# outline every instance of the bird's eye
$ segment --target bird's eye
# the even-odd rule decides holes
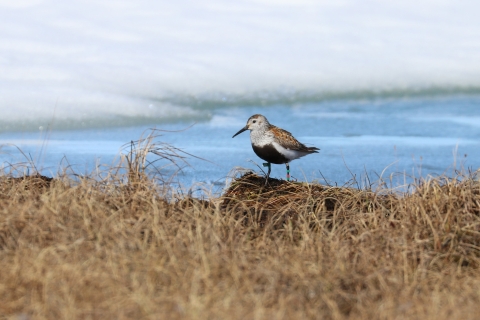
[[[256,120],[251,121],[254,123],[256,123]]]

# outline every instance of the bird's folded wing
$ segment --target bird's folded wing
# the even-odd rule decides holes
[[[303,149],[307,149],[307,147],[294,138],[291,133],[283,129],[274,126],[270,129],[274,136],[275,141],[279,144],[283,146],[284,148],[292,150],[297,150],[302,151]]]

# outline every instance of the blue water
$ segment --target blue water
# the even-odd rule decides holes
[[[252,151],[248,131],[232,139],[232,135],[244,126],[249,116],[256,113],[264,114],[270,122],[289,131],[301,142],[321,149],[319,153],[306,156],[291,163],[291,176],[298,181],[316,181],[323,184],[338,185],[352,184],[362,188],[383,178],[391,187],[398,187],[412,181],[412,177],[426,177],[430,175],[455,175],[455,170],[477,170],[480,166],[480,95],[447,95],[442,97],[390,98],[343,100],[335,100],[266,106],[229,106],[212,109],[208,120],[195,123],[191,121],[167,123],[155,127],[159,129],[179,132],[163,132],[157,141],[166,142],[204,160],[189,156],[185,159],[190,163],[175,178],[185,190],[200,182],[207,189],[217,192],[223,187],[234,169],[238,167],[260,172],[262,161]],[[0,135],[1,143],[13,142],[26,154],[32,155],[36,165],[44,174],[56,175],[61,167],[67,167],[78,173],[90,173],[99,165],[112,165],[118,162],[120,152],[126,154],[129,149],[121,146],[137,139],[156,124],[104,129],[49,131],[42,133],[4,133]],[[11,146],[2,146],[0,157],[1,162],[16,163],[25,161],[25,157]],[[271,177],[285,178],[285,165],[273,165]],[[167,177],[175,172],[175,167],[168,167],[162,170]],[[156,167],[160,167],[166,163],[158,162]],[[156,160],[153,155],[148,159]]]

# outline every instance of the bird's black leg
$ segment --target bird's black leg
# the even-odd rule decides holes
[[[265,187],[267,185],[269,177],[271,170],[271,163],[267,162],[268,163],[263,163],[264,168],[265,167],[268,167],[268,170],[265,183]]]
[[[289,163],[286,163],[286,169],[287,171],[286,176],[286,180],[289,181],[290,181],[290,170]]]

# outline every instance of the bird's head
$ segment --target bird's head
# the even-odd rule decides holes
[[[261,130],[267,127],[268,127],[269,123],[267,119],[262,115],[258,114],[255,114],[248,119],[246,126],[239,130],[232,138],[247,130],[253,131],[257,130]]]

